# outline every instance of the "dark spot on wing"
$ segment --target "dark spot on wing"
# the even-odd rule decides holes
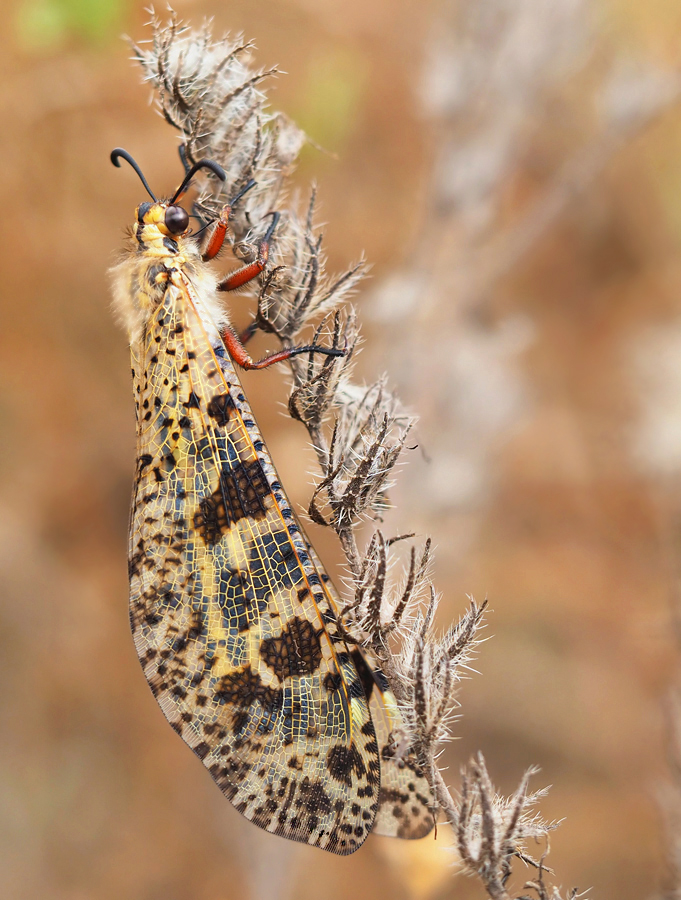
[[[212,494],[201,500],[193,519],[194,525],[205,543],[211,545],[218,543],[224,533],[235,523],[243,518],[262,519],[267,513],[267,499],[270,495],[270,488],[258,459],[247,463],[240,463],[234,467],[224,466],[221,472],[218,485]]]
[[[360,679],[367,700],[370,699],[375,685],[373,676],[365,657],[359,649],[352,649],[351,656]]]
[[[231,395],[227,393],[215,394],[211,399],[208,404],[207,410],[209,415],[215,419],[219,425],[225,427],[235,409],[235,405]]]
[[[213,699],[220,704],[227,704],[231,705],[232,725],[236,735],[245,730],[251,717],[257,719],[259,733],[271,732],[279,718],[284,704],[284,695],[282,690],[272,688],[264,684],[259,675],[248,666],[224,676],[219,681]],[[260,707],[260,711],[251,713],[251,708],[256,704]]]
[[[275,673],[281,683],[289,676],[311,674],[318,669],[322,659],[322,653],[319,635],[310,622],[305,619],[296,617],[289,621],[279,636],[265,639],[261,642],[260,649],[261,658]]]
[[[342,745],[332,746],[328,752],[326,762],[329,773],[335,780],[343,783],[348,787],[352,787],[352,772],[361,778],[366,774],[366,768],[361,756],[354,743],[349,748]]]
[[[188,409],[193,408],[200,408],[201,398],[192,390],[186,403],[183,403],[183,406]]]
[[[342,676],[337,672],[328,672],[324,679],[324,688],[330,693],[332,693],[339,690],[342,684]]]

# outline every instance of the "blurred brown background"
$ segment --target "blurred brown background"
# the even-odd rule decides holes
[[[423,424],[394,494],[398,506],[385,527],[434,535],[443,625],[464,609],[466,593],[491,600],[489,641],[481,646],[478,669],[461,691],[463,717],[445,759],[454,785],[459,764],[479,748],[502,791],[511,791],[529,764],[542,766],[534,786],[554,785],[541,811],[564,822],[553,837],[550,861],[562,886],[592,887],[597,900],[641,898],[660,892],[664,874],[664,829],[655,802],[666,776],[663,703],[677,665],[673,622],[681,514],[681,108],[679,98],[680,0],[457,0],[237,0],[177,3],[176,10],[195,24],[211,14],[217,31],[242,30],[258,44],[258,61],[287,71],[270,85],[272,105],[292,115],[331,155],[306,147],[295,180],[303,188],[318,179],[332,270],[366,252],[374,271],[357,301],[366,339],[359,369],[368,380],[384,369]],[[140,673],[127,625],[126,528],[134,443],[126,338],[111,320],[107,272],[142,194],[133,173],[111,167],[107,153],[119,144],[133,153],[161,195],[180,179],[175,137],[153,110],[119,33],[145,38],[143,6],[118,0],[16,0],[5,3],[0,42],[0,179],[3,201],[0,384],[0,655],[0,897],[15,900],[185,900],[481,897],[479,884],[458,875],[446,833],[411,846],[372,837],[352,859],[336,858],[262,834],[233,811],[190,752],[166,725]],[[300,428],[287,421],[271,398],[287,398],[282,375],[269,371],[244,380],[288,491],[299,506],[309,499],[312,462]],[[330,567],[341,560],[330,535],[313,533]],[[247,301],[235,298],[237,321],[247,321]]]

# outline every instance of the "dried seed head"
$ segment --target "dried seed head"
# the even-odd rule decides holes
[[[461,859],[467,869],[478,874],[492,896],[499,896],[509,876],[513,859],[517,857],[538,869],[538,881],[525,885],[538,892],[540,898],[561,897],[558,893],[547,894],[543,879],[544,865],[525,853],[526,842],[546,839],[558,823],[545,821],[533,810],[538,802],[546,793],[546,789],[530,794],[527,790],[529,779],[538,770],[529,768],[512,797],[506,798],[496,792],[487,771],[483,756],[479,754],[462,771],[462,782],[457,811],[457,844]],[[574,898],[577,892],[570,892],[567,897]]]
[[[318,430],[335,401],[339,386],[352,364],[352,359],[358,338],[356,319],[353,313],[343,320],[338,312],[333,318],[333,327],[330,346],[335,349],[345,350],[345,357],[323,357],[311,354],[306,364],[300,357],[294,360],[294,374],[296,385],[289,399],[289,411],[292,417],[302,422],[309,428]],[[328,321],[327,317],[316,330],[312,344],[314,347],[324,335]]]

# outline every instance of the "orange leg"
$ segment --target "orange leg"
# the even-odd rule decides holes
[[[229,219],[233,208],[246,192],[256,185],[255,180],[250,180],[245,186],[231,201],[228,205],[224,207],[202,251],[202,260],[208,261],[214,258],[222,248],[227,232]]]
[[[217,289],[221,291],[229,291],[234,290],[244,285],[256,277],[264,270],[268,260],[270,240],[281,215],[278,212],[267,214],[272,216],[272,221],[258,246],[258,254],[256,260],[231,273],[219,283]]]
[[[229,216],[231,212],[231,207],[227,206],[222,211],[220,217],[217,221],[202,252],[202,260],[208,261],[214,258],[222,248],[227,232]]]
[[[287,360],[302,353],[320,353],[327,356],[336,357],[345,356],[345,350],[315,346],[308,346],[289,348],[275,352],[265,357],[258,362],[254,362],[246,350],[240,338],[231,327],[227,325],[222,332],[222,337],[230,357],[242,368],[248,370],[264,369],[276,363]]]
[[[243,345],[253,337],[259,326],[255,320],[239,335],[229,326],[225,327],[221,334],[227,350],[233,361],[242,368],[248,370],[264,369],[276,363],[287,360],[302,353],[319,353],[332,357],[345,357],[345,350],[315,346],[307,346],[288,348],[273,353],[254,363]],[[230,291],[239,288],[259,275],[265,268],[269,255],[269,244],[280,217],[279,212],[272,212],[272,221],[258,247],[258,254],[256,260],[231,273],[218,285],[218,291]],[[203,254],[204,259],[209,259],[216,255],[223,243],[226,232],[230,209],[226,207],[222,214]],[[230,206],[248,189],[248,184]]]

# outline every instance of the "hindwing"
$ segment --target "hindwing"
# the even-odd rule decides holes
[[[351,650],[351,657],[364,687],[376,733],[380,759],[381,779],[378,809],[372,830],[374,834],[411,840],[426,837],[435,826],[436,804],[421,765],[413,752],[404,745],[405,731],[402,713],[385,677],[364,648],[357,646]],[[337,612],[342,604],[330,580],[326,586],[334,608]],[[321,569],[321,563],[312,546],[308,542],[308,550],[316,565]]]

